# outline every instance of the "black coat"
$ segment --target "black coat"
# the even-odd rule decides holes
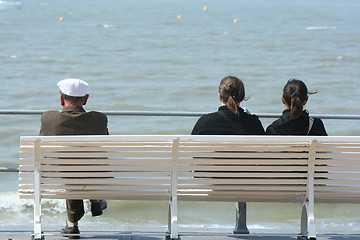
[[[315,118],[311,129],[308,135],[309,128],[309,113],[304,110],[301,116],[294,120],[289,120],[290,110],[284,110],[282,116],[266,128],[266,133],[270,135],[300,135],[323,136],[327,136],[327,134],[323,123],[321,119]]]
[[[217,112],[206,114],[200,117],[194,127],[191,134],[194,135],[260,135],[264,134],[264,129],[260,121],[256,115],[252,115],[245,113],[243,109],[239,108],[240,115],[239,116],[230,111],[226,106],[221,106]],[[221,111],[227,115],[226,119],[218,113]]]

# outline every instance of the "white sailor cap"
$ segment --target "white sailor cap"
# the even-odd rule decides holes
[[[88,92],[89,87],[87,83],[85,81],[78,79],[72,78],[68,78],[58,82],[57,85],[62,93],[63,93],[69,96],[80,97],[85,96]]]

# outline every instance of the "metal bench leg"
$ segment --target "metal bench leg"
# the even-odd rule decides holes
[[[38,240],[43,240],[44,238],[44,236],[42,236],[41,225],[41,204],[34,203],[34,234],[33,239]]]
[[[170,199],[169,204],[169,208],[168,225],[168,229],[170,234],[171,235],[166,237],[167,240],[173,240],[180,239],[178,235],[178,218],[177,203],[177,199],[175,199],[175,201],[172,199]]]
[[[178,159],[179,157],[179,138],[173,140],[172,151],[172,159],[173,165],[172,163],[171,180],[171,192],[169,200],[169,210],[168,225],[170,236],[167,236],[166,239],[172,239],[170,240],[181,239],[179,238],[178,229],[178,212],[177,191],[178,193],[177,184]]]
[[[316,232],[314,214],[314,204],[309,203],[309,201],[305,201],[302,206],[301,225],[301,230],[300,235],[298,238],[299,240],[306,239],[316,239]]]
[[[317,143],[318,145],[317,140],[311,141],[311,142],[309,150],[308,167],[308,171],[307,194],[303,204],[301,224],[302,224],[301,228],[302,234],[303,232],[304,234],[307,229],[307,233],[308,239],[316,239],[315,221],[314,212],[314,204],[315,200],[314,195],[314,182],[315,166]]]
[[[44,236],[42,236],[41,225],[41,202],[40,191],[38,186],[36,186],[34,192],[34,234],[33,239],[40,240],[40,239],[44,239]],[[35,173],[35,179],[37,174],[38,176],[38,173]],[[34,181],[37,182],[37,180]]]
[[[36,239],[45,239],[42,235],[41,228],[41,192],[40,187],[41,183],[40,176],[40,165],[41,167],[40,161],[41,157],[40,155],[41,141],[37,139],[34,143],[34,234],[33,238]]]
[[[237,202],[236,207],[236,225],[233,231],[234,234],[249,234],[249,231],[246,225],[246,202]]]

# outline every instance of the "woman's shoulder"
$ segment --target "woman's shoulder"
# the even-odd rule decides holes
[[[327,136],[327,134],[323,121],[319,118],[313,118],[314,124],[313,122],[313,126],[309,134],[310,135],[316,135],[323,136]]]
[[[219,118],[220,116],[221,115],[217,112],[219,111],[215,112],[214,112],[203,114],[205,115],[200,116],[199,121],[207,121]]]
[[[216,112],[211,112],[213,113],[208,113],[201,116],[200,117],[196,122],[192,130],[192,135],[197,135],[206,134],[208,130],[206,129],[210,128],[208,127],[213,125],[218,121],[217,119],[221,116]],[[217,116],[218,115],[220,116]]]
[[[239,119],[243,124],[247,130],[253,134],[264,134],[264,132],[265,132],[262,124],[259,118],[256,114],[246,113],[243,114],[242,113]]]
[[[244,118],[253,119],[259,119],[259,118],[256,114],[252,114],[250,110],[244,107],[239,107],[240,117]]]
[[[240,116],[240,120],[243,121],[255,123],[261,123],[261,122],[259,118],[256,114],[245,114]]]

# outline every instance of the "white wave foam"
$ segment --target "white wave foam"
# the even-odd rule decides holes
[[[21,7],[23,4],[23,2],[18,2],[6,1],[0,0],[0,9],[15,8],[13,7],[17,8]]]
[[[2,211],[15,212],[19,212],[24,211],[28,209],[32,208],[33,202],[34,201],[28,200],[20,200],[18,196],[17,192],[7,192],[3,193],[0,193],[0,199],[1,197],[0,206],[0,210]]]
[[[112,28],[116,27],[116,25],[108,24],[86,24],[85,26],[89,27],[93,27],[106,28]]]
[[[106,28],[112,28],[117,26],[110,24],[109,24],[96,24],[95,27]]]
[[[4,193],[0,193],[0,211],[3,212],[13,213],[26,212],[32,213],[33,209],[33,200],[31,199],[20,199],[17,192],[2,192]],[[63,200],[47,199],[43,199],[45,200],[42,200],[43,211],[46,212],[48,211],[54,214],[58,213],[62,213],[66,212],[65,204]]]
[[[323,30],[334,30],[338,28],[335,26],[309,26],[311,27],[306,27],[305,29],[310,31]]]
[[[0,58],[10,58],[15,59],[18,57],[15,55],[0,55]]]
[[[107,28],[114,27],[114,25],[108,24],[101,24],[102,27]]]

